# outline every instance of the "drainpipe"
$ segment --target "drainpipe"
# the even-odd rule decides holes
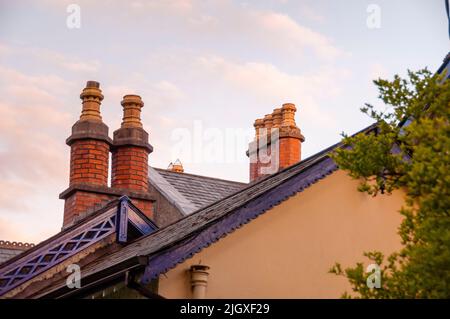
[[[209,273],[208,270],[211,268],[205,265],[192,265],[190,269],[191,277],[192,298],[195,299],[202,299],[206,298],[206,290],[208,281],[208,277]]]

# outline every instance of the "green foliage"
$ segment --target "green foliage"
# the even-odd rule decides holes
[[[408,71],[407,79],[397,76],[391,81],[379,79],[374,81],[379,91],[381,100],[391,108],[383,113],[368,104],[360,109],[378,122],[376,133],[351,136],[343,135],[344,147],[338,149],[333,155],[334,160],[354,178],[360,180],[359,190],[375,196],[391,192],[400,188],[405,190],[407,196],[405,204],[400,212],[404,217],[399,229],[403,247],[399,252],[393,254],[386,259],[380,252],[364,253],[366,257],[381,266],[381,288],[368,288],[365,281],[369,275],[361,262],[350,268],[343,269],[337,262],[330,272],[347,278],[352,286],[353,294],[344,293],[343,297],[372,298],[450,298],[450,130],[449,126],[450,112],[450,83],[424,69],[416,72]],[[407,124],[403,125],[408,118]]]

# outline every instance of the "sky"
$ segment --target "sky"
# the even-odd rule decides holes
[[[302,158],[307,157],[340,140],[340,132],[353,133],[372,123],[359,109],[366,102],[384,109],[372,80],[379,77],[385,78],[426,67],[435,72],[449,50],[449,39],[444,0],[398,0],[296,1],[292,0],[254,1],[215,0],[115,1],[61,0],[15,1],[0,0],[0,239],[37,243],[58,232],[62,226],[63,202],[57,196],[68,187],[69,169],[69,147],[64,143],[81,111],[80,92],[88,80],[100,81],[104,97],[100,111],[111,133],[120,126],[122,112],[120,101],[125,94],[139,94],[143,100],[142,120],[154,150],[150,157],[150,165],[165,168],[179,157],[186,172],[240,181],[248,182],[248,159],[245,155],[247,144],[252,137],[254,120],[289,102],[297,105],[296,121],[306,139],[302,146]]]

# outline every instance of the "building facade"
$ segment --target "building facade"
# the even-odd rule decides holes
[[[90,80],[81,93],[82,109],[80,118],[72,128],[72,134],[66,141],[71,150],[70,185],[59,197],[66,201],[62,231],[34,246],[26,245],[27,250],[4,258],[0,266],[0,298],[338,298],[349,286],[347,280],[328,273],[336,261],[349,266],[357,262],[370,263],[362,257],[363,252],[377,250],[387,254],[400,249],[401,243],[397,230],[402,218],[398,212],[404,201],[404,191],[398,190],[392,194],[373,197],[357,191],[358,181],[353,180],[337,166],[330,155],[342,145],[338,143],[305,159],[301,159],[301,147],[305,139],[295,121],[296,106],[288,102],[254,122],[255,136],[248,149],[250,183],[246,184],[185,173],[180,162],[176,162],[166,170],[149,167],[148,158],[154,149],[149,143],[150,137],[141,123],[140,114],[144,103],[138,95],[125,95],[122,101],[123,122],[110,139],[107,125],[102,121],[100,107],[103,97],[99,83]],[[356,134],[374,134],[378,128],[375,123]],[[73,271],[80,274],[75,285],[68,284]],[[447,56],[439,72],[447,72],[450,60]],[[112,157],[110,182],[108,176],[110,153]],[[6,247],[0,246],[0,253],[4,254]]]

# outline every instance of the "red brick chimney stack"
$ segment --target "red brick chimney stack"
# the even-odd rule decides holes
[[[250,143],[248,155],[252,159],[250,163],[250,181],[254,181],[264,175],[263,169],[267,169],[273,167],[274,163],[278,163],[278,170],[293,165],[301,160],[301,143],[305,140],[295,122],[295,116],[296,108],[294,104],[290,103],[286,103],[280,108],[274,109],[272,114],[265,115],[264,119],[257,119],[254,124],[255,130],[255,137],[254,141]],[[276,159],[272,159],[270,163],[265,163],[261,162],[262,155],[271,156],[272,151],[271,144],[275,142],[278,143],[278,151],[273,155],[279,157]],[[273,140],[277,131],[279,140],[277,141]],[[266,150],[262,151],[261,147],[266,145]]]
[[[280,169],[293,165],[301,160],[301,143],[305,140],[300,130],[297,126],[295,122],[295,113],[297,109],[294,104],[290,103],[284,103],[281,109],[282,117],[282,121],[281,125],[279,129],[279,163]]]
[[[80,95],[82,102],[82,112],[79,120],[72,128],[72,136],[66,141],[71,147],[70,178],[70,185],[81,183],[106,186],[108,181],[109,153],[109,148],[111,141],[108,136],[108,128],[102,121],[100,110],[100,106],[103,99],[98,82],[89,81]]]
[[[81,218],[89,214],[105,203],[124,195],[130,197],[135,205],[139,208],[149,217],[153,215],[152,204],[154,200],[148,191],[148,154],[152,151],[152,147],[148,142],[148,134],[142,127],[140,116],[143,103],[140,97],[135,95],[126,95],[123,99],[123,121],[121,127],[114,132],[114,141],[108,137],[108,128],[102,121],[100,110],[100,105],[103,98],[98,82],[89,81],[80,96],[82,100],[82,110],[80,118],[72,127],[72,134],[66,141],[71,148],[70,171],[70,179],[69,188],[60,194],[60,198],[65,200],[63,228],[69,226]],[[108,178],[109,156],[110,150],[112,154],[112,176],[111,187],[108,187]]]
[[[119,189],[125,189],[144,192],[148,192],[148,154],[153,151],[148,142],[148,134],[143,128],[140,116],[142,107],[144,106],[140,96],[136,95],[125,95],[121,103],[123,107],[123,120],[120,128],[114,132],[112,156],[112,178],[111,187]]]
[[[264,119],[256,119],[254,123],[255,133],[255,137],[254,141],[249,145],[251,146],[253,142],[253,148],[254,147],[256,149],[258,145],[258,142],[261,136],[265,134],[265,132],[263,132],[264,126]],[[253,154],[249,154],[250,159],[255,159],[250,161],[250,181],[251,181],[255,180],[258,176],[258,172],[260,168],[260,164],[258,158]],[[249,146],[249,153],[251,150]]]
[[[79,187],[86,188],[98,186],[107,186],[108,180],[109,153],[112,142],[108,135],[108,127],[102,121],[100,111],[100,107],[103,96],[98,82],[92,81],[88,81],[86,86],[80,95],[82,102],[82,110],[80,118],[72,127],[72,134],[65,142],[71,147],[70,166],[70,187],[75,188]],[[101,200],[95,198],[84,192],[74,192],[65,196],[64,223],[71,221],[80,213]]]

